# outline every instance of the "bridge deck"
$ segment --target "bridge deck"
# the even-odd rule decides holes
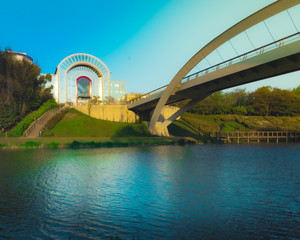
[[[203,97],[203,99],[213,92],[240,85],[283,74],[298,70],[300,69],[300,37],[299,40],[295,40],[294,42],[278,47],[274,49],[236,63],[192,79],[182,83],[178,86],[173,95],[171,95],[167,103],[169,104],[188,99]],[[163,91],[159,91],[128,105],[129,109],[136,112],[154,109],[157,103],[162,95]]]

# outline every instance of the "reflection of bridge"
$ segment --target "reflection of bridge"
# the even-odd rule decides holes
[[[182,67],[169,84],[144,95],[132,101],[128,106],[128,108],[138,114],[142,120],[150,121],[149,126],[150,133],[161,135],[169,124],[200,101],[216,91],[244,84],[279,75],[295,71],[300,69],[300,33],[288,12],[297,33],[285,37],[256,49],[251,50],[246,53],[192,74],[188,75],[198,64],[216,50],[219,55],[218,48],[228,42],[235,37],[244,32],[248,29],[260,23],[273,16],[299,4],[300,0],[280,0],[255,13],[238,23],[220,35],[208,44],[197,53]],[[184,100],[190,100],[188,103],[167,119],[161,118],[161,113],[164,106],[173,103],[178,102]]]

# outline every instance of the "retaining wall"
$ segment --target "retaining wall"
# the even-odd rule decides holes
[[[139,121],[139,117],[133,112],[129,110],[128,109],[127,105],[91,105],[89,113],[88,105],[79,105],[77,106],[73,106],[73,108],[85,114],[97,119],[120,122],[126,122],[133,123]],[[179,109],[177,107],[173,107],[165,106],[162,112],[164,118],[168,118],[169,117]]]

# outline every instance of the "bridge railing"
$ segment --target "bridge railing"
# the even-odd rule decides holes
[[[189,81],[196,78],[207,74],[221,69],[246,60],[253,57],[283,46],[285,45],[296,41],[299,40],[300,35],[300,31],[296,33],[288,36],[284,38],[278,40],[271,43],[255,49],[227,60],[205,69],[184,77],[181,82],[182,83]],[[154,94],[161,92],[162,92],[166,89],[168,85],[165,85],[145,94],[138,97],[129,101],[131,103],[133,103],[139,100],[147,98]]]
[[[241,62],[250,58],[256,56],[260,55],[264,53],[283,46],[285,45],[296,41],[299,40],[300,35],[300,31],[296,33],[288,36],[271,43],[255,49],[225,61],[205,69],[184,77],[181,83],[188,81],[211,72],[217,71],[218,70],[232,65],[236,63]]]

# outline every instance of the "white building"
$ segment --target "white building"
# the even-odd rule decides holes
[[[116,99],[120,98],[120,95],[125,95],[125,81],[115,81],[110,79],[110,72],[106,65],[99,59],[91,55],[83,53],[78,53],[69,56],[62,60],[57,67],[54,75],[52,75],[52,80],[51,85],[53,85],[53,91],[54,97],[58,103],[63,103],[82,104],[87,103],[87,101],[95,96],[97,96],[100,101],[105,101],[107,96],[111,96]],[[116,90],[115,86],[120,86]]]

